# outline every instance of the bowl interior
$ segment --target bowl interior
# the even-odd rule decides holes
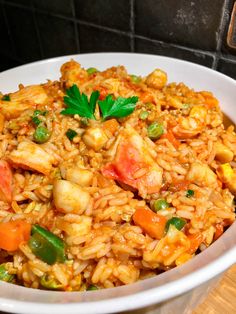
[[[20,313],[51,313],[52,311],[76,313],[109,313],[141,307],[150,304],[160,302],[184,292],[210,279],[223,271],[236,261],[236,251],[235,247],[236,241],[236,223],[225,232],[223,236],[206,250],[184,265],[155,277],[129,285],[113,289],[109,289],[93,292],[78,293],[56,292],[35,290],[0,282],[0,309]],[[59,69],[62,64],[72,58],[81,63],[84,68],[95,67],[102,70],[115,65],[124,65],[130,74],[146,75],[158,67],[168,73],[168,82],[183,82],[188,86],[197,90],[204,90],[211,91],[219,100],[223,111],[232,121],[236,122],[235,104],[236,94],[236,83],[233,79],[205,67],[176,59],[158,56],[138,54],[112,53],[99,53],[60,57],[33,63],[0,73],[0,90],[3,94],[17,90],[19,82],[25,85],[46,82],[46,79],[57,80],[60,76]]]

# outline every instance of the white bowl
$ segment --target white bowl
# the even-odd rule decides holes
[[[236,261],[236,224],[234,223],[221,237],[206,250],[184,265],[164,273],[155,277],[117,288],[88,292],[55,292],[30,289],[6,283],[0,281],[0,310],[8,312],[36,314],[49,314],[54,313],[61,314],[68,313],[72,314],[83,313],[89,314],[110,313],[132,310],[153,305],[159,309],[158,313],[186,313],[195,306],[202,296],[206,296],[210,281],[215,282],[214,278],[223,272]],[[167,72],[169,82],[182,82],[196,90],[205,90],[212,91],[219,100],[223,111],[236,123],[235,103],[236,97],[236,81],[226,76],[208,68],[188,62],[166,57],[140,54],[116,53],[100,53],[98,54],[85,54],[61,57],[37,62],[11,69],[0,74],[0,90],[4,93],[12,92],[17,89],[19,83],[26,85],[46,82],[46,79],[56,80],[60,77],[59,69],[62,64],[71,58],[81,63],[84,68],[95,67],[101,70],[114,65],[123,65],[127,67],[129,73],[144,75],[151,72],[154,68],[160,68]],[[154,310],[149,306],[148,310]]]

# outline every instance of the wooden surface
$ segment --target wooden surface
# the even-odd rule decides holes
[[[218,285],[212,290],[208,296],[197,308],[193,313],[194,314],[235,314],[236,312],[236,264],[228,270],[220,281]]]

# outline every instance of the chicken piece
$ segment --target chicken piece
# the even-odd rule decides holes
[[[166,85],[167,81],[167,74],[163,71],[159,69],[155,69],[153,72],[148,75],[145,82],[146,82],[147,86],[152,87],[150,88],[160,89],[164,87]]]
[[[84,215],[80,215],[75,222],[66,221],[64,218],[58,217],[56,221],[56,227],[64,231],[69,236],[84,236],[89,234],[91,230],[92,222],[92,218]]]
[[[23,102],[28,101],[32,103],[32,102],[38,105],[42,105],[42,104],[46,103],[48,97],[47,94],[44,89],[41,85],[29,85],[31,86],[27,86],[14,93],[10,94],[10,97],[11,101],[20,103]]]
[[[222,163],[227,163],[233,160],[234,154],[228,147],[223,144],[219,142],[216,142],[214,145],[216,153],[216,156],[215,154],[216,159]]]
[[[108,138],[103,130],[104,129],[102,129],[98,127],[91,127],[87,129],[83,135],[83,140],[87,147],[94,149],[96,151],[100,150],[106,143],[108,140]]]
[[[19,143],[19,144],[16,150],[13,150],[8,157],[10,163],[11,163],[16,167],[33,170],[44,174],[45,175],[49,175],[50,172],[54,161],[54,158],[47,153],[43,148],[36,144],[32,142],[25,142],[27,141]]]
[[[215,173],[211,170],[207,164],[203,164],[199,162],[193,162],[191,165],[186,177],[187,180],[196,184],[200,186],[211,186],[217,184],[217,177]]]
[[[73,60],[70,61],[63,64],[60,70],[62,75],[60,79],[62,81],[61,82],[65,83],[66,88],[68,88],[72,86],[73,84],[77,84],[79,82],[83,82],[87,80],[88,78],[88,74],[86,70],[82,69],[79,63]]]
[[[10,167],[8,163],[4,160],[0,160],[0,200],[4,201],[5,202],[11,203],[12,199],[12,180],[13,182],[12,172]]]
[[[45,91],[42,86],[38,85],[32,85],[24,88],[14,93],[10,94],[10,101],[6,101],[0,100],[0,110],[1,114],[7,118],[7,119],[16,118],[20,116],[22,112],[29,109],[36,108],[36,105],[40,105],[45,103],[47,101],[48,97]]]
[[[236,196],[236,173],[232,168],[229,163],[227,163],[220,165],[217,169],[217,174],[219,178],[226,186],[230,191],[232,193]]]
[[[67,169],[66,174],[66,179],[83,187],[91,185],[93,177],[93,173],[89,170],[81,168],[75,167]]]
[[[131,127],[128,127],[121,132],[113,146],[110,149],[111,153],[110,158],[113,154],[113,160],[102,168],[102,173],[105,177],[119,181],[128,185],[138,190],[140,195],[144,197],[146,193],[150,194],[159,192],[162,182],[162,175],[163,171],[154,160],[149,152],[149,147],[139,134]],[[109,150],[107,155],[109,156]]]
[[[70,182],[66,180],[57,180],[54,182],[53,189],[53,195],[54,203],[58,211],[62,212],[63,213],[68,213],[83,214],[87,207],[89,203],[91,198],[89,193],[84,191],[80,186],[72,182]]]

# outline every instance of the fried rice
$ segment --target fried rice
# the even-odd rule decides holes
[[[167,74],[158,68],[146,77],[136,77],[127,73],[123,66],[113,67],[104,71],[88,71],[72,60],[61,66],[61,77],[59,81],[49,81],[45,84],[24,87],[20,85],[17,92],[6,95],[0,94],[0,249],[1,264],[10,277],[0,276],[2,280],[32,288],[71,291],[81,291],[116,287],[154,276],[187,262],[218,239],[235,220],[234,196],[236,192],[236,136],[233,125],[224,126],[222,113],[217,100],[210,92],[204,91],[197,92],[180,83],[167,83]],[[76,84],[82,94],[90,96],[94,90],[100,92],[99,100],[104,100],[108,94],[114,98],[138,96],[135,111],[125,117],[103,120],[98,104],[95,109],[95,119],[86,119],[78,114],[64,116],[61,112],[65,107],[64,98],[66,91]],[[31,228],[36,225],[58,237],[65,245],[66,259],[48,263],[35,252],[30,244]],[[13,241],[11,235],[4,226],[14,221],[25,222],[30,227],[16,247],[8,247],[6,243]],[[35,131],[38,123],[48,130],[50,136],[43,144],[35,141]],[[164,133],[154,139],[148,132],[150,126],[155,123],[162,126]],[[67,130],[74,130],[73,138],[68,137]]]

